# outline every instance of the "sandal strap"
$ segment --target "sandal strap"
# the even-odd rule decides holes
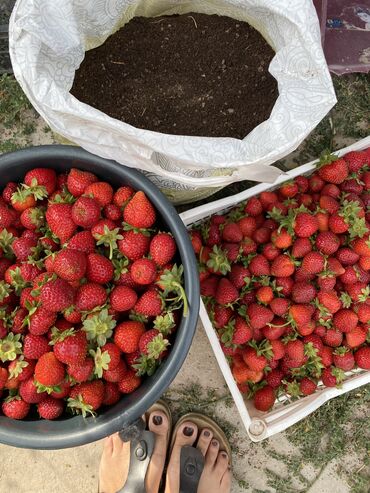
[[[121,490],[117,493],[146,493],[145,484],[145,479],[150,460],[154,451],[155,438],[153,433],[145,430],[141,432],[140,437],[136,440],[131,441],[130,448],[130,462],[128,476],[125,484]]]
[[[198,486],[199,482],[204,466],[204,457],[200,451],[196,448],[191,446],[184,446],[181,451],[180,462],[180,493],[197,493]]]

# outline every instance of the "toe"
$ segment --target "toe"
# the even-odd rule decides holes
[[[220,492],[221,493],[229,493],[231,489],[231,486],[232,476],[230,468],[228,467],[221,480],[220,487],[221,487]]]
[[[218,456],[219,450],[219,443],[216,439],[212,439],[209,447],[205,457],[205,463],[207,467],[214,467],[215,464]]]
[[[150,414],[148,421],[148,426],[150,431],[151,431],[157,435],[164,436],[166,436],[169,428],[169,423],[167,415],[162,411],[158,410],[156,410]]]
[[[174,446],[182,447],[186,445],[192,446],[197,438],[198,430],[197,425],[189,421],[185,421],[185,422],[181,424],[176,434]]]
[[[112,455],[113,449],[113,441],[112,436],[108,436],[108,437],[104,439],[103,449],[103,453],[105,456],[109,456]]]
[[[229,463],[229,458],[227,453],[223,451],[218,454],[218,455],[215,466],[215,472],[221,479],[225,473],[228,469]]]
[[[118,455],[122,454],[122,451],[129,445],[128,441],[127,443],[123,442],[119,435],[119,433],[116,433],[111,436],[112,440],[112,455]]]
[[[207,429],[203,429],[200,434],[198,439],[197,446],[197,447],[203,455],[204,457],[206,454],[210,444],[213,437],[211,430]]]

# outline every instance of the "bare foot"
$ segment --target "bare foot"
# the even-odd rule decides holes
[[[123,487],[126,482],[129,470],[130,456],[130,443],[122,441],[117,433],[110,436],[105,439],[104,446],[99,471],[99,493],[116,493]],[[146,493],[158,493],[159,488],[164,468],[165,461],[168,443],[168,432],[169,424],[168,419],[164,412],[158,410],[154,412],[149,416],[148,423],[148,427],[155,435],[155,444],[153,454],[151,458],[145,480]]]
[[[219,444],[217,440],[214,440],[211,430],[207,429],[203,429],[198,438],[196,446],[205,457],[205,463],[198,487],[198,493],[230,493],[231,485],[231,474],[229,466],[229,459],[227,453],[223,452],[219,452]],[[198,427],[193,423],[189,421],[182,423],[177,432],[173,449],[171,455],[167,470],[165,493],[179,493],[180,487],[180,459],[182,447],[188,445],[192,446],[196,441],[198,434]]]

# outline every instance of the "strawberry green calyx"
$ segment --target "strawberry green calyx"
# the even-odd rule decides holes
[[[14,367],[10,370],[9,374],[9,378],[16,378],[22,373],[24,368],[26,368],[29,364],[28,362],[24,361],[24,357],[22,354],[18,359]]]
[[[366,302],[370,297],[370,286],[366,286],[368,287],[362,289],[361,292],[361,293],[358,297],[358,301],[362,302]]]
[[[153,326],[157,330],[164,335],[168,335],[175,326],[175,324],[174,317],[172,312],[169,312],[163,315],[159,315],[154,319]]]
[[[350,307],[352,303],[352,299],[348,293],[346,292],[342,292],[340,297],[340,301],[341,301],[344,308],[348,308]]]
[[[111,260],[113,257],[113,252],[118,249],[118,246],[117,241],[123,239],[123,237],[119,232],[119,228],[117,228],[110,230],[105,224],[104,227],[104,233],[98,236],[97,246],[104,245],[105,247],[109,247],[109,259]]]
[[[6,257],[12,257],[13,255],[12,248],[12,244],[15,239],[12,233],[10,233],[4,228],[0,233],[0,249]]]
[[[235,329],[235,319],[231,319],[228,324],[223,327],[220,331],[220,339],[223,344],[227,347],[233,346],[232,345],[232,341]]]
[[[148,317],[145,317],[147,316],[134,312],[136,311],[131,310],[129,314],[129,319],[133,321],[139,321],[137,322],[147,323],[148,321]]]
[[[52,336],[51,340],[48,344],[53,345],[57,343],[57,342],[61,342],[65,340],[66,338],[71,336],[75,336],[76,332],[74,328],[73,327],[69,329],[63,331],[59,331],[55,326],[51,328]]]
[[[102,352],[100,347],[98,347],[95,352],[92,348],[89,352],[92,357],[93,357],[95,366],[94,371],[98,378],[102,378],[103,374],[103,370],[108,370],[109,364],[111,360],[111,358],[108,351],[106,351]]]
[[[331,368],[331,372],[336,379],[337,383],[336,387],[339,388],[341,387],[341,384],[345,378],[345,372],[341,369],[336,367],[332,367],[334,368]]]
[[[292,374],[293,376],[301,378],[306,376],[310,376],[316,379],[320,378],[324,366],[322,363],[321,358],[317,355],[318,351],[311,342],[304,344],[304,353],[307,358],[307,360],[305,364],[298,368],[292,368]]]
[[[166,297],[171,293],[175,293],[178,295],[173,298],[167,298],[166,301],[171,301],[173,305],[174,309],[178,309],[182,304],[183,308],[183,316],[186,317],[188,313],[188,304],[186,295],[185,291],[183,287],[183,267],[181,264],[179,267],[175,264],[171,270],[166,269],[157,282],[157,284],[162,288],[164,297]]]
[[[147,348],[148,357],[155,360],[159,359],[159,358],[170,344],[168,340],[163,337],[163,334],[160,333],[151,340],[147,345],[146,350]]]
[[[230,263],[227,257],[227,253],[215,244],[209,256],[209,260],[207,262],[207,267],[211,269],[216,272],[220,272],[221,274],[226,275],[231,269]]]
[[[159,363],[158,360],[153,359],[148,356],[143,354],[137,359],[135,364],[133,366],[137,376],[141,376],[146,375],[150,376],[154,374],[157,368]]]
[[[29,217],[32,223],[36,226],[36,227],[38,231],[45,223],[45,208],[41,207],[33,207],[29,214]]]
[[[273,358],[273,353],[271,343],[266,339],[259,344],[253,340],[248,342],[248,345],[253,348],[256,352],[258,356],[262,356],[261,355],[265,356],[269,360]]]
[[[24,280],[19,267],[16,267],[16,268],[12,270],[10,274],[11,280],[11,285],[15,290],[17,295],[20,295],[21,291],[28,285],[26,281]]]
[[[43,385],[37,381],[35,379],[34,383],[37,389],[37,393],[42,393],[47,392],[45,393],[50,394],[53,392],[61,392],[62,389],[61,388],[59,385],[55,386],[47,386]]]
[[[343,200],[341,207],[337,213],[342,217],[349,227],[348,231],[351,239],[359,237],[362,238],[368,231],[366,224],[365,217],[360,217],[360,214],[363,213],[363,209],[357,201],[353,201]]]
[[[7,298],[12,291],[11,286],[4,281],[2,281],[4,280],[0,281],[0,303],[4,301],[3,300]]]
[[[64,203],[69,204],[73,204],[77,199],[77,197],[75,197],[69,192],[65,186],[63,186],[62,193],[59,193],[54,196],[52,200],[48,200],[50,204]]]
[[[116,281],[120,279],[121,274],[128,272],[128,268],[129,262],[128,258],[120,254],[119,258],[114,258],[112,261],[114,268],[114,280]]]
[[[339,156],[335,155],[336,154],[331,153],[329,149],[325,149],[321,154],[319,160],[316,164],[316,168],[319,169],[324,166],[333,162],[339,159]]]
[[[116,322],[111,315],[108,314],[108,310],[106,308],[89,318],[84,319],[82,330],[86,332],[88,341],[94,340],[99,346],[103,346],[108,338],[112,337],[114,327],[116,326]]]
[[[297,381],[295,380],[291,381],[291,382],[282,380],[285,385],[286,383],[286,389],[287,393],[293,398],[296,398],[300,396],[301,394],[300,387]]]
[[[93,409],[94,408],[90,405],[85,403],[81,394],[79,394],[76,399],[70,397],[67,401],[67,407],[75,414],[81,414],[85,418],[89,415],[93,416],[97,416]]]
[[[20,342],[21,334],[9,333],[5,338],[0,340],[0,359],[2,362],[15,360],[18,354],[21,354],[22,350],[22,343]]]
[[[150,236],[151,233],[156,231],[154,229],[146,228],[141,228],[135,227],[123,221],[122,224],[122,229],[125,231],[132,231],[136,233],[140,233],[144,235],[145,236]]]

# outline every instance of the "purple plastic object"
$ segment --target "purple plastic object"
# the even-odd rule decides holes
[[[313,0],[318,14],[321,29],[322,41],[326,58],[330,71],[338,75],[354,72],[364,72],[366,73],[370,71],[370,0],[353,1],[343,0]]]

